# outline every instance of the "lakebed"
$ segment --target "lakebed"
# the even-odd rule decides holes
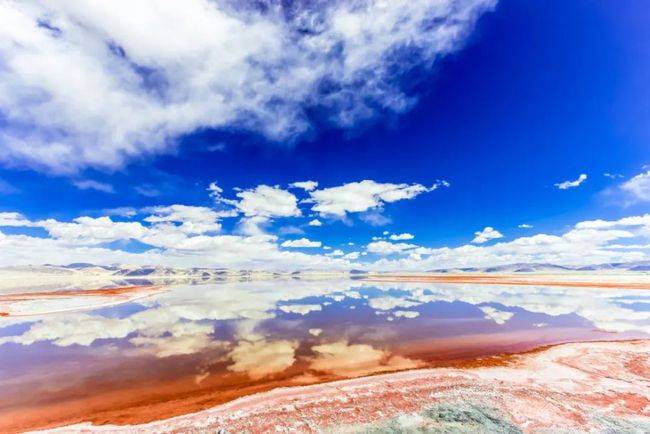
[[[584,420],[618,422],[616,414],[636,414],[639,424],[647,423],[648,367],[639,355],[647,355],[650,326],[650,294],[626,281],[621,283],[564,285],[546,276],[546,282],[443,282],[424,279],[354,280],[344,278],[317,280],[285,279],[233,282],[92,288],[90,292],[53,289],[27,295],[3,293],[5,315],[0,318],[0,380],[5,387],[0,402],[0,430],[12,432],[84,424],[77,429],[125,428],[160,432],[163,426],[183,432],[194,426],[217,427],[234,432],[264,432],[260,427],[291,431],[342,430],[346,432],[370,432],[382,424],[413,423],[436,425],[443,422],[422,416],[435,407],[444,414],[469,405],[463,415],[477,411],[490,421],[493,413],[517,429],[536,432],[544,427],[543,419],[504,405],[512,400],[494,400],[495,393],[516,397],[521,384],[534,384],[536,399],[575,399],[565,388],[582,389],[590,405],[575,401]],[[349,417],[337,418],[337,405],[315,404],[318,396],[338,385],[363,385],[361,394],[341,407]],[[624,358],[633,360],[623,367],[617,384],[608,381],[601,368]],[[281,412],[262,425],[259,404]],[[559,376],[568,360],[575,365],[563,382]],[[599,389],[586,390],[587,381],[603,382]],[[530,396],[521,396],[514,401],[530,406]],[[310,405],[319,416],[303,418]],[[376,413],[366,412],[370,402],[377,403]],[[292,415],[287,403],[303,409]],[[286,404],[269,406],[277,398]],[[578,358],[581,353],[600,356]],[[388,384],[395,395],[389,400]]]

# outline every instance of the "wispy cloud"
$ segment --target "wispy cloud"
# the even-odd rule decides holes
[[[13,194],[19,192],[20,190],[11,184],[4,180],[0,179],[0,194],[4,195],[9,194]]]
[[[107,183],[100,182],[93,180],[75,180],[71,183],[77,188],[83,190],[94,190],[102,192],[111,194],[115,193],[114,187]]]
[[[650,201],[650,170],[639,174],[621,184],[620,189],[627,194],[629,199],[632,201],[643,202]]]
[[[225,151],[227,147],[225,143],[217,143],[215,144],[208,145],[205,149],[208,151],[213,152],[221,152]]]
[[[575,180],[571,181],[569,180],[554,184],[554,186],[561,190],[567,190],[565,189],[575,188],[579,186],[587,179],[587,175],[585,174],[580,174],[578,178]]]
[[[135,192],[142,196],[149,197],[156,197],[162,195],[162,193],[159,188],[149,184],[145,184],[143,185],[135,186],[134,188]]]
[[[0,14],[0,56],[3,60],[0,109],[10,121],[0,131],[0,161],[55,172],[75,172],[85,167],[118,168],[135,158],[173,150],[177,137],[201,128],[240,128],[258,132],[273,140],[290,140],[312,129],[307,112],[312,107],[326,107],[331,125],[346,128],[371,119],[381,112],[403,112],[413,106],[415,100],[403,93],[395,77],[415,67],[431,68],[437,59],[462,47],[478,18],[496,4],[496,0],[409,0],[348,2],[344,1],[274,3],[274,7],[257,7],[254,2],[233,3],[199,0],[161,3],[153,0],[134,2],[87,3],[83,2],[0,2]],[[409,62],[402,61],[406,50],[409,54]]]
[[[360,214],[359,218],[364,222],[372,226],[378,227],[387,225],[392,223],[392,219],[388,216],[387,216],[382,213],[383,209],[378,209],[372,211]]]
[[[101,210],[101,214],[108,216],[133,217],[138,214],[138,209],[131,207],[117,207],[115,208],[109,208]]]

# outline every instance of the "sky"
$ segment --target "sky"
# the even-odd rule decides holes
[[[40,1],[5,1],[0,4],[0,265],[84,262],[271,269],[352,268],[421,270],[534,262],[569,265],[650,260],[650,33],[644,1],[395,0],[391,1],[207,1]]]

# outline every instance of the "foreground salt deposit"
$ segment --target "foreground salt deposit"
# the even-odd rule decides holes
[[[494,359],[483,360],[488,366],[460,369],[445,368],[410,371],[309,386],[280,389],[244,398],[197,413],[141,425],[125,426],[95,426],[84,424],[62,428],[58,432],[201,432],[223,430],[232,433],[298,432],[357,433],[428,428],[432,432],[517,432],[535,433],[580,432],[648,432],[650,426],[650,342],[646,340],[625,342],[600,342],[567,344],[532,353],[512,357],[503,364],[489,365]]]

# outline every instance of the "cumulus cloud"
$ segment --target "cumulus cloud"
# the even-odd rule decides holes
[[[0,212],[0,227],[4,226],[15,227],[25,227],[36,226],[36,224],[28,219],[20,213],[16,212]]]
[[[280,310],[286,313],[292,313],[302,315],[306,315],[311,312],[318,311],[322,310],[322,306],[314,304],[296,304],[294,305],[283,305],[279,306]]]
[[[281,245],[282,247],[299,248],[316,248],[321,247],[322,243],[319,241],[313,241],[306,238],[299,238],[301,239],[290,240],[284,241]]]
[[[26,166],[57,172],[73,172],[85,167],[117,168],[134,158],[168,151],[175,146],[177,137],[200,128],[238,128],[258,132],[273,140],[291,139],[310,130],[309,108],[327,108],[331,125],[345,127],[373,118],[380,111],[404,112],[414,104],[414,98],[403,93],[395,78],[415,67],[430,68],[438,58],[461,47],[480,15],[494,6],[496,0],[427,0],[302,2],[294,3],[269,2],[263,6],[225,1],[191,0],[180,2],[145,0],[134,3],[122,0],[107,3],[65,2],[9,1],[0,3],[0,55],[4,62],[0,75],[0,109],[5,123],[0,133],[0,157],[5,164]]]
[[[565,189],[575,188],[579,186],[587,179],[587,175],[585,174],[580,174],[578,178],[575,180],[571,181],[569,180],[554,184],[554,186],[561,190],[567,190]]]
[[[310,369],[325,372],[344,377],[354,377],[367,374],[386,371],[416,368],[422,366],[422,362],[398,356],[392,356],[388,351],[380,350],[366,344],[351,344],[347,341],[343,340],[335,342],[313,346],[312,351],[317,355],[311,360]]]
[[[157,224],[176,224],[178,229],[183,232],[189,234],[199,234],[221,230],[221,225],[218,221],[220,215],[215,211],[206,207],[180,205],[176,205],[155,207],[151,208],[152,214],[143,220],[147,222]]]
[[[360,252],[351,252],[344,255],[343,256],[344,259],[352,260],[356,260],[359,258],[360,254]]]
[[[382,297],[376,297],[372,298],[368,301],[368,305],[372,308],[378,310],[384,311],[393,309],[397,307],[406,308],[418,306],[420,303],[402,298],[389,296],[384,296]]]
[[[298,206],[298,200],[295,195],[276,186],[270,186],[262,184],[250,189],[235,189],[237,199],[229,199],[223,196],[223,190],[214,182],[209,185],[208,190],[215,203],[227,208],[221,213],[225,216],[235,216],[242,213],[244,218],[240,223],[241,232],[248,235],[264,235],[263,227],[268,224],[271,219],[278,217],[297,217],[303,215]]]
[[[278,187],[263,185],[256,186],[256,188],[239,192],[235,195],[240,199],[236,205],[237,209],[247,217],[261,217],[265,218],[280,217],[291,217],[300,216],[301,212],[297,205],[297,200],[296,196],[289,192]]]
[[[27,227],[41,227],[49,234],[45,237],[18,234],[10,235],[0,232],[0,265],[16,265],[49,263],[62,264],[73,262],[144,264],[193,267],[200,266],[225,266],[251,268],[292,268],[341,268],[351,266],[348,260],[281,250],[276,237],[271,235],[244,236],[219,234],[220,224],[218,220],[219,213],[207,208],[176,205],[162,207],[152,207],[140,221],[117,221],[108,216],[94,217],[82,216],[69,221],[60,221],[53,219],[32,221],[18,213],[0,213],[0,226]],[[149,247],[139,254],[107,247],[109,242],[136,240]]]
[[[318,182],[314,181],[303,181],[301,182],[295,182],[289,185],[289,187],[302,189],[306,191],[311,191],[315,190],[318,186]]]
[[[504,236],[500,232],[491,227],[486,227],[481,231],[475,232],[475,236],[471,243],[479,244],[487,242],[494,239],[502,238]]]
[[[400,318],[404,318],[411,319],[418,317],[420,313],[416,311],[395,311],[391,313],[396,317]]]
[[[260,340],[255,342],[243,341],[239,342],[229,355],[234,362],[226,368],[232,372],[245,373],[253,379],[260,379],[283,371],[290,367],[295,361],[295,351],[298,346],[298,342],[294,341],[284,340],[270,341]]]
[[[314,226],[319,227],[317,226],[322,226],[322,222],[321,221],[317,219],[314,219],[308,222],[309,226]]]
[[[533,228],[533,226],[529,224],[523,223],[518,225],[518,228],[525,229],[529,229]]]
[[[269,234],[237,235],[221,233],[221,219],[233,215],[230,210],[176,204],[135,210],[130,208],[95,217],[83,216],[64,221],[54,219],[32,220],[17,212],[0,212],[0,228],[15,227],[12,231],[0,232],[0,266],[53,263],[89,262],[100,264],[116,263],[186,267],[224,267],[262,269],[320,269],[365,268],[376,270],[423,270],[472,266],[476,267],[518,263],[552,263],[564,265],[585,265],[599,263],[650,260],[650,215],[637,215],[614,220],[592,220],[579,222],[563,234],[555,235],[540,233],[493,244],[479,243],[437,248],[385,239],[377,239],[368,244],[363,252],[347,252],[321,245],[326,252],[307,253],[283,248],[277,236]],[[316,245],[317,241],[286,240],[285,247]],[[481,239],[494,239],[496,230],[486,228],[475,235]],[[253,221],[255,225],[268,221],[268,217],[244,217],[244,222]],[[355,261],[369,253],[382,257],[361,263]],[[131,239],[142,244],[136,253],[127,248]],[[242,215],[237,209],[238,200],[232,200],[236,215]],[[39,228],[46,232],[29,230],[20,228]]]
[[[392,243],[387,241],[381,240],[370,242],[366,247],[368,252],[383,255],[389,255],[395,253],[400,253],[409,250],[417,248],[418,246],[414,244],[404,243]]]
[[[372,180],[364,180],[359,182],[354,182],[335,187],[317,190],[310,192],[310,202],[315,204],[311,209],[323,216],[338,217],[344,217],[349,213],[358,213],[378,208],[384,204],[413,198],[423,193],[432,191],[443,185],[438,182],[429,187],[419,184],[407,184],[379,183]]]
[[[414,239],[414,235],[413,235],[409,233],[403,233],[399,234],[391,234],[389,237],[390,240],[397,241],[401,241]]]
[[[71,183],[77,188],[83,190],[94,190],[106,193],[115,193],[113,186],[107,183],[104,183],[93,180],[76,180]]]
[[[420,270],[446,268],[490,266],[517,263],[551,263],[563,265],[583,265],[616,262],[624,262],[650,260],[649,252],[638,248],[620,249],[621,244],[644,246],[650,241],[650,215],[628,216],[618,220],[595,220],[579,222],[570,230],[561,235],[538,234],[485,246],[463,245],[456,247],[424,248],[420,246],[412,247],[404,252],[417,253],[418,257],[412,255],[408,257],[395,259],[381,259],[368,264],[369,268],[380,270]]]

